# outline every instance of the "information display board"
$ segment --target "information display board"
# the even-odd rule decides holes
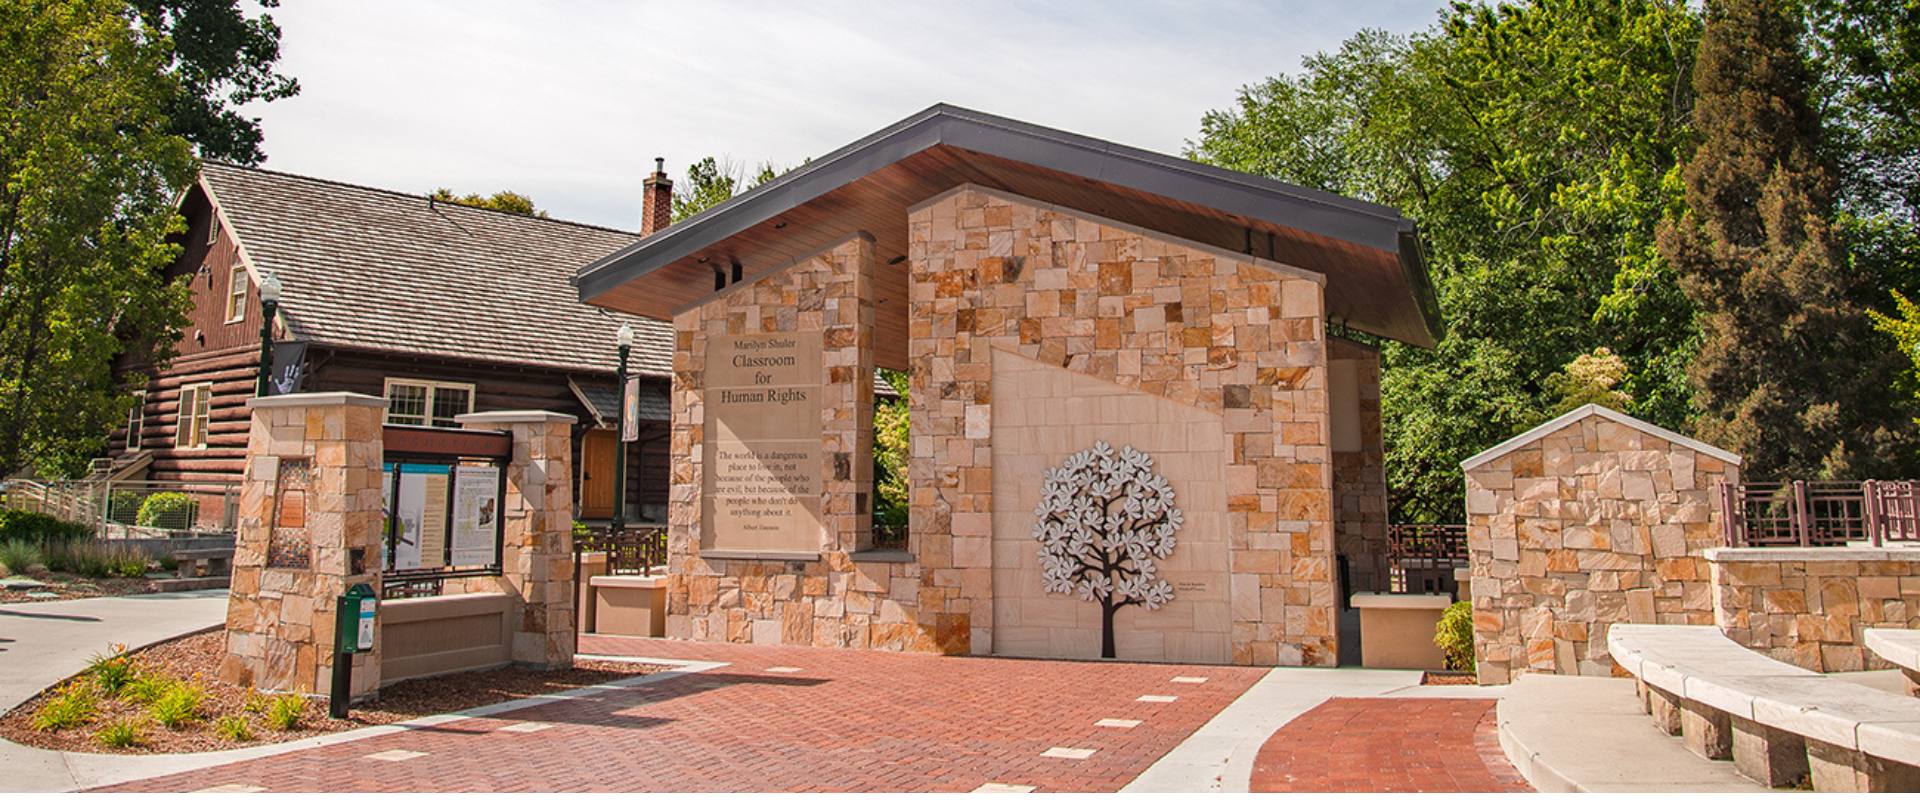
[[[455,467],[452,499],[452,538],[450,544],[450,562],[452,566],[481,566],[493,564],[498,556],[498,535],[500,528],[499,498],[501,471],[498,466],[462,464]]]

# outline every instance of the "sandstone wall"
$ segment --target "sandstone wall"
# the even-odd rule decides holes
[[[1373,348],[1334,337],[1329,343],[1330,368],[1351,371],[1351,408],[1342,408],[1337,399],[1330,415],[1336,430],[1332,454],[1336,551],[1347,560],[1349,583],[1346,592],[1386,591],[1387,577],[1380,573],[1387,550],[1389,499],[1385,473],[1384,444],[1381,425],[1379,352]],[[1341,418],[1352,413],[1352,420],[1343,432]]]
[[[1333,522],[1322,277],[1284,265],[1185,243],[1079,212],[967,185],[923,203],[910,212],[910,358],[912,370],[911,536],[923,571],[923,606],[960,614],[973,652],[991,652],[995,615],[990,588],[994,568],[994,359],[1005,352],[1220,416],[1229,561],[1227,571],[1230,659],[1241,664],[1332,664],[1336,661]]]
[[[1477,656],[1482,683],[1504,683],[1521,672],[1609,675],[1614,668],[1605,644],[1607,626],[1616,622],[1711,624],[1714,614],[1704,551],[1720,543],[1719,512],[1711,494],[1714,483],[1738,481],[1736,457],[1593,405],[1548,423],[1464,464]]]
[[[858,234],[783,271],[737,289],[677,317],[672,441],[667,636],[698,640],[922,651],[967,652],[964,621],[938,605],[923,603],[922,567],[904,553],[863,553],[870,530],[871,432],[873,287],[874,256],[871,236]],[[708,338],[716,334],[822,332],[821,386],[822,464],[818,557],[757,557],[745,553],[710,558],[702,554],[705,425],[703,381]]]
[[[1920,628],[1920,551],[1885,548],[1834,547],[1830,548],[1717,548],[1705,552],[1712,571],[1713,619],[1730,639],[1781,660],[1815,671],[1849,671],[1891,668],[1863,646],[1862,630],[1875,627]]]

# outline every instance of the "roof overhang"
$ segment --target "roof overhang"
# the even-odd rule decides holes
[[[883,321],[875,341],[905,340],[905,316],[886,307],[906,300],[907,209],[954,186],[973,183],[1181,238],[1326,274],[1328,316],[1345,327],[1421,346],[1432,346],[1443,331],[1416,225],[1393,209],[1186,160],[946,105],[934,106],[581,268],[575,280],[583,302],[662,320],[705,302],[715,294],[715,273],[738,265],[748,281],[779,271],[859,229],[872,234],[883,271],[876,278],[882,318],[897,317],[897,332]]]

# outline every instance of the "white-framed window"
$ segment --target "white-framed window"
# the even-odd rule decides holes
[[[385,424],[443,427],[457,427],[456,416],[473,411],[474,384],[392,378],[385,381],[385,393],[388,403]]]
[[[212,383],[202,383],[182,387],[176,427],[175,447],[181,449],[206,448],[207,439],[212,393]]]
[[[231,324],[243,321],[246,317],[247,295],[249,280],[244,267],[236,265],[231,269],[226,297],[225,318],[226,323]]]
[[[218,240],[220,231],[220,220],[219,215],[215,214],[209,216],[208,233],[206,243],[209,246],[216,244]]]
[[[132,393],[133,397],[133,404],[129,413],[125,449],[129,452],[136,452],[141,450],[146,418],[146,404],[148,393],[144,390],[139,390]]]

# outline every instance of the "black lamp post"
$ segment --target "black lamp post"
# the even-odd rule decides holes
[[[259,289],[262,311],[261,343],[256,392],[257,396],[264,397],[269,395],[272,366],[273,324],[280,298],[281,284],[276,275],[268,274],[260,283]]]
[[[626,442],[628,362],[634,335],[631,325],[624,322],[617,332],[618,365],[616,375],[618,402],[616,417],[616,443],[614,467],[614,480],[613,517],[608,531],[616,536],[624,532],[625,518],[627,440]]]

